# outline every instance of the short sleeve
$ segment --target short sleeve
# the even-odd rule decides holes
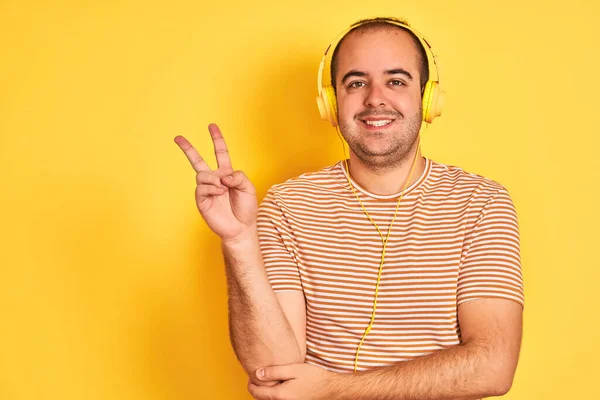
[[[457,304],[481,298],[501,298],[515,301],[524,307],[524,289],[520,253],[520,241],[517,214],[512,200],[506,189],[502,188],[487,201],[476,218],[474,223],[465,236],[458,280]]]
[[[293,235],[287,219],[278,201],[274,191],[271,188],[260,205],[257,220],[257,224],[260,246],[261,251],[267,275],[274,292],[291,291],[302,291],[301,279],[296,258],[296,246],[293,240]]]

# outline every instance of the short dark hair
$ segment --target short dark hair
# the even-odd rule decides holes
[[[352,29],[344,35],[342,39],[337,44],[332,55],[330,68],[331,84],[336,92],[337,58],[339,49],[345,38],[352,32],[362,32],[370,30],[385,29],[397,29],[407,32],[411,37],[418,51],[419,55],[418,63],[420,72],[420,78],[421,92],[429,79],[429,68],[427,54],[425,49],[421,41],[411,30],[395,24],[389,21],[401,23],[407,26],[411,26],[405,21],[397,18],[389,17],[377,17],[360,20],[351,25]]]

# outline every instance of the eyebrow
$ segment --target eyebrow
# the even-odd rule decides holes
[[[396,68],[392,69],[386,70],[383,72],[387,75],[394,75],[401,74],[406,76],[409,80],[413,80],[412,76],[409,72],[402,68]],[[364,77],[369,75],[368,73],[361,71],[356,70],[352,70],[347,73],[346,73],[341,81],[342,84],[349,78],[354,76],[359,77]]]

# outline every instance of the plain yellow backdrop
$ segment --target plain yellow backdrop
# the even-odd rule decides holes
[[[378,1],[226,2],[171,1],[160,3],[137,0],[92,2],[58,0],[53,2],[4,0],[0,4],[0,228],[0,399],[18,400],[51,399],[247,399],[246,380],[228,341],[225,278],[218,240],[204,224],[194,205],[194,173],[172,138],[185,134],[215,166],[207,124],[218,122],[227,140],[235,168],[244,170],[257,187],[261,199],[270,185],[338,161],[342,154],[335,133],[318,115],[315,101],[317,65],[329,40],[357,19],[379,15],[404,17],[429,39],[439,58],[447,102],[443,114],[425,133],[424,155],[500,181],[510,190],[519,213],[526,292],[524,340],[515,381],[507,399],[599,399],[599,283],[597,199],[600,164],[598,160],[600,36],[597,1]]]

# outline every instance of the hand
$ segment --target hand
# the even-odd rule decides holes
[[[248,383],[248,390],[253,397],[258,400],[294,400],[298,399],[309,400],[331,399],[336,390],[334,382],[339,378],[339,374],[334,373],[317,366],[305,363],[280,366],[272,366],[259,369],[256,374],[257,378],[261,381],[269,382],[278,381],[284,381],[272,386],[260,386],[256,385],[251,382]]]
[[[217,160],[218,170],[212,171],[208,165],[193,146],[182,136],[175,137],[175,141],[183,151],[196,172],[196,188],[195,195],[197,207],[202,216],[212,230],[224,240],[233,239],[255,227],[258,207],[255,188],[242,171],[234,171],[228,154],[228,150],[222,134],[216,124],[210,124],[208,128],[213,141],[215,154]]]

